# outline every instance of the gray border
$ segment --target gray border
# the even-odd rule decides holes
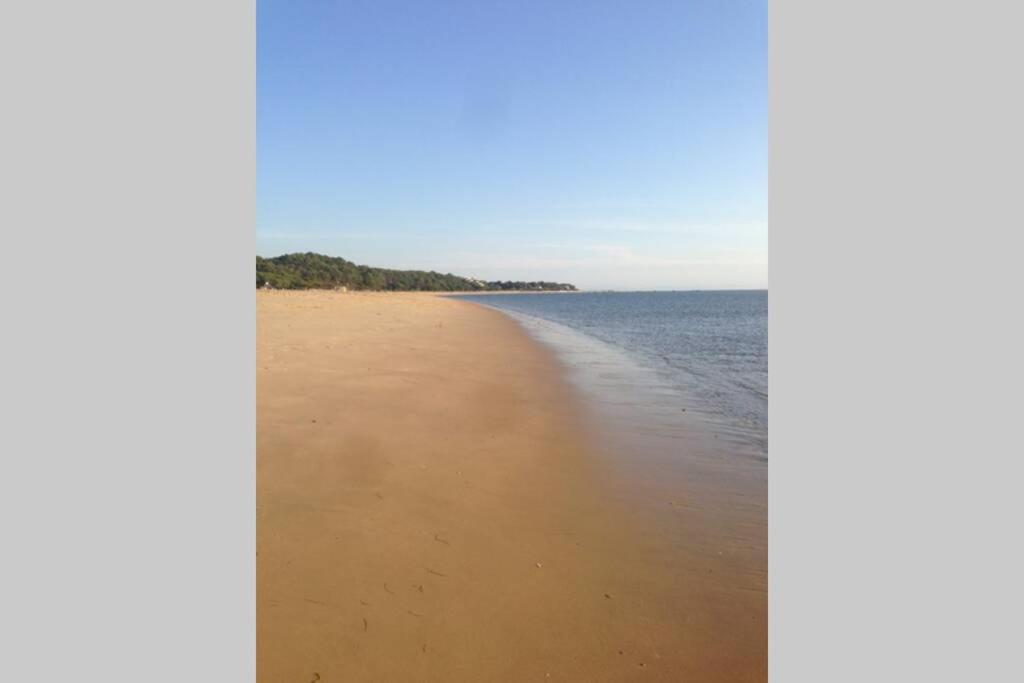
[[[254,364],[255,18],[253,1],[137,3],[100,1],[85,3],[5,3],[0,13],[0,80],[3,90],[0,177],[4,256],[3,333],[0,337],[3,464],[0,474],[0,546],[2,584],[0,681],[251,681],[255,679],[254,588]]]
[[[1021,225],[1021,53],[1019,3],[833,2],[770,1],[770,592],[770,673],[772,681],[913,681],[1024,680],[1015,634],[1020,632],[1020,482],[1006,468],[1019,459],[1020,439],[1013,432],[1021,405],[1020,254],[1010,237]]]

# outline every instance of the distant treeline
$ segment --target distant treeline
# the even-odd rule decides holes
[[[331,257],[313,253],[297,253],[268,258],[256,257],[256,287],[267,286],[278,289],[332,289],[342,287],[352,290],[422,291],[502,291],[521,290],[544,291],[576,291],[576,287],[570,284],[547,282],[503,281],[487,282],[459,276],[428,271],[391,270],[358,265],[339,257]]]

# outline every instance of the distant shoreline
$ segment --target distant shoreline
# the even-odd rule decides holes
[[[488,281],[446,273],[418,270],[402,270],[359,265],[342,258],[308,252],[287,254],[270,258],[256,257],[256,288],[290,289],[295,290],[344,288],[354,290],[379,291],[424,291],[447,292],[512,291],[576,291],[573,284],[538,280],[508,280]]]
[[[487,296],[498,295],[527,294],[533,294],[537,295],[546,294],[578,294],[585,293],[581,290],[485,290],[478,291],[463,291],[441,292],[429,292],[446,296],[465,296],[470,295],[474,296],[483,295]]]

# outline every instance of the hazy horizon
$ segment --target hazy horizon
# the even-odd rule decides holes
[[[570,282],[586,290],[652,291],[767,288],[766,3],[650,2],[641,8],[624,3],[596,2],[574,7],[527,2],[504,8],[457,2],[440,7],[417,3],[333,4],[260,0],[258,10],[257,81],[257,252],[266,256],[311,251],[383,268],[432,270],[488,280],[546,280]]]
[[[489,278],[477,277],[469,273],[456,272],[416,266],[411,266],[400,270],[432,271],[444,274],[449,273],[458,276],[488,281],[532,281],[565,282],[577,285],[580,293],[589,292],[639,293],[644,292],[682,292],[705,291],[768,291],[767,285],[762,287],[690,287],[684,288],[670,287],[638,288],[584,287],[567,280],[559,280],[555,278],[529,278],[512,276]],[[388,264],[364,263],[350,258],[342,254],[335,254],[321,253],[323,256],[343,258],[358,265],[382,269],[393,269]],[[285,255],[300,253],[320,253],[306,249],[277,253],[259,253],[258,257],[267,259]],[[443,293],[452,294],[505,294],[510,293],[498,290],[490,292],[456,291]],[[563,292],[542,292],[546,293],[565,293]]]

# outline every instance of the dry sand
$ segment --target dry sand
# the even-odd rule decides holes
[[[378,681],[763,681],[766,677],[765,523],[763,482],[717,490],[722,473],[694,471],[690,480],[631,492],[614,483],[591,441],[592,433],[555,361],[508,317],[470,303],[428,295],[315,292],[258,292],[257,297],[257,680],[267,683]]]

